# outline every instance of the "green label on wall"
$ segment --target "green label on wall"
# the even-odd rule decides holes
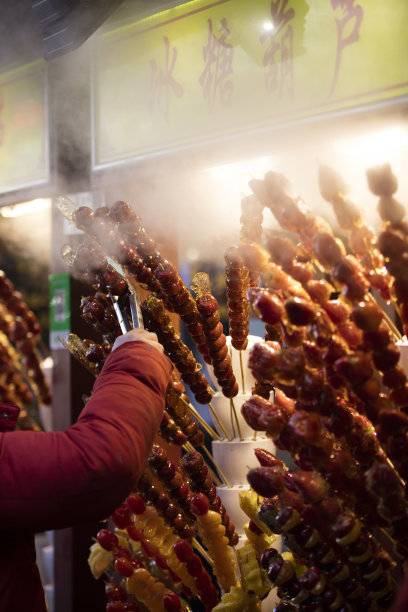
[[[64,347],[57,337],[62,337],[65,341],[70,331],[70,275],[67,273],[50,274],[50,345],[51,349],[61,349]]]

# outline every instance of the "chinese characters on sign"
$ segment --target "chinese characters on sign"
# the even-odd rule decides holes
[[[163,37],[165,48],[165,58],[163,68],[159,68],[155,59],[150,60],[151,72],[151,110],[153,113],[156,107],[160,110],[165,120],[167,126],[170,122],[170,97],[172,93],[178,98],[182,96],[184,92],[182,85],[174,78],[173,73],[177,58],[177,49],[174,47],[170,50],[170,43],[168,37]]]
[[[154,15],[102,33],[98,39],[98,52],[95,58],[95,80],[94,110],[95,126],[94,159],[97,166],[154,152],[248,130],[399,97],[408,93],[408,68],[404,62],[395,62],[395,57],[405,57],[407,52],[408,28],[406,3],[399,0],[335,0],[316,2],[304,0],[191,0]]]
[[[234,86],[232,81],[229,77],[234,71],[232,66],[234,53],[234,47],[226,41],[230,34],[226,18],[222,18],[220,25],[220,33],[217,37],[213,30],[213,23],[211,19],[208,20],[208,40],[203,49],[203,57],[205,64],[204,70],[199,78],[199,82],[202,89],[204,98],[207,99],[210,112],[214,112],[214,109],[218,98],[222,106],[227,106],[231,104]]]
[[[337,32],[337,38],[336,57],[332,85],[330,91],[330,96],[334,91],[336,86],[341,64],[342,56],[346,47],[354,43],[358,43],[360,27],[362,23],[364,13],[361,5],[355,4],[355,0],[331,0],[332,7],[335,14],[335,20]]]
[[[262,44],[266,43],[267,47],[263,57],[263,65],[266,69],[265,80],[265,86],[268,93],[277,93],[281,96],[284,90],[288,91],[289,97],[293,96],[294,83],[293,64],[293,29],[291,21],[295,19],[296,14],[294,9],[288,6],[288,0],[278,0],[275,2],[271,0],[271,18],[269,30],[260,36],[260,41]]]
[[[285,95],[290,100],[294,95],[294,40],[295,32],[294,27],[297,16],[292,0],[270,0],[270,19],[266,23],[265,30],[259,37],[259,43],[263,48],[264,85],[266,93],[281,98]],[[218,31],[212,18],[207,20],[207,42],[202,48],[202,58],[204,66],[198,80],[210,113],[214,112],[218,103],[221,107],[231,106],[234,89],[233,75],[234,45],[229,41],[232,33],[227,18],[223,17],[219,22]],[[158,62],[154,59],[150,59],[151,73],[151,96],[150,105],[153,113],[157,108],[163,115],[166,125],[170,125],[170,98],[172,94],[178,99],[184,95],[184,86],[174,78],[175,65],[178,57],[178,49],[170,47],[169,37],[164,36],[165,56],[163,67],[159,68]],[[353,0],[331,0],[337,35],[336,54],[329,96],[334,92],[341,67],[342,56],[346,47],[358,41],[364,13],[362,7]]]

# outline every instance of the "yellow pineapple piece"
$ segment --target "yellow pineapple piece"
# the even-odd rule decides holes
[[[88,557],[88,564],[90,568],[92,574],[95,579],[99,579],[110,566],[113,562],[114,558],[112,552],[108,551],[101,547],[99,543],[95,542],[90,548],[90,553]]]
[[[164,584],[154,578],[146,568],[139,568],[134,571],[132,575],[125,580],[125,588],[128,593],[136,596],[138,600],[142,603],[152,612],[162,612],[164,608],[163,607],[162,598],[167,589]]]
[[[193,578],[189,573],[185,565],[179,561],[173,549],[175,542],[179,539],[153,506],[147,505],[144,512],[134,516],[134,523],[137,529],[142,530],[148,540],[157,547],[165,558],[168,565],[171,569],[192,592],[197,595],[198,591]]]
[[[260,568],[253,545],[249,542],[246,542],[243,546],[238,549],[238,553],[243,583],[243,588],[249,593],[254,593],[260,597],[265,595],[265,586],[262,579]]]
[[[96,542],[91,545],[88,558],[88,562],[91,572],[95,579],[99,579],[110,566],[113,563],[114,559],[112,552],[108,551],[101,547],[99,543]],[[119,545],[125,548],[129,548],[129,542],[127,538],[118,531],[116,533]]]
[[[261,609],[259,599],[256,595],[249,594],[243,590],[241,586],[232,586],[229,592],[225,593],[222,597],[221,601],[214,607],[212,612],[255,612]]]
[[[240,506],[243,511],[258,527],[262,531],[267,535],[271,537],[272,532],[268,526],[258,518],[258,513],[259,507],[262,502],[263,498],[251,489],[248,491],[241,491],[239,494],[239,500]]]
[[[229,591],[231,587],[237,585],[236,572],[236,564],[234,559],[232,550],[228,543],[228,539],[225,535],[225,528],[221,523],[221,517],[219,513],[209,510],[206,514],[197,516],[197,525],[200,536],[214,563],[213,571],[221,588],[225,591]]]
[[[276,537],[273,533],[269,536],[264,533],[258,534],[253,531],[249,528],[249,523],[244,525],[244,531],[246,536],[248,540],[254,547],[256,555],[259,560],[264,551],[269,548],[273,546],[273,544],[276,540]]]
[[[281,553],[281,554],[284,560],[288,561],[292,564],[295,571],[295,573],[298,579],[306,570],[308,566],[301,564],[297,562],[292,552],[288,551],[285,551]]]

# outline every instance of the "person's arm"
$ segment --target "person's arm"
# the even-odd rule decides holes
[[[65,432],[37,432],[17,431],[0,434],[0,523],[10,529],[23,527],[38,531],[64,527],[108,516],[127,495],[140,476],[160,423],[164,406],[164,396],[172,369],[171,362],[154,347],[144,342],[126,342],[112,351],[95,383],[93,392],[77,422]]]

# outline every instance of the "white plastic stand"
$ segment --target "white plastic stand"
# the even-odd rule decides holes
[[[215,412],[218,416],[229,439],[225,435],[216,418],[212,417],[212,425],[222,439],[212,442],[212,454],[216,463],[222,471],[228,483],[217,487],[217,493],[220,497],[226,509],[240,539],[238,546],[245,541],[244,525],[250,521],[248,517],[241,509],[239,502],[239,492],[250,489],[246,476],[248,470],[259,465],[254,452],[258,447],[275,454],[276,447],[271,439],[267,438],[263,432],[255,432],[246,422],[241,413],[241,408],[245,401],[251,397],[251,391],[256,382],[248,367],[249,351],[256,342],[263,342],[263,338],[256,336],[249,336],[248,346],[245,351],[237,351],[231,345],[231,339],[227,336],[227,341],[234,374],[239,386],[239,393],[231,400],[223,395],[214,374],[210,371],[210,377],[217,391],[211,402]],[[270,595],[262,602],[262,610],[272,610],[278,601],[275,592],[271,591]],[[274,546],[281,550],[281,539],[278,535]]]

